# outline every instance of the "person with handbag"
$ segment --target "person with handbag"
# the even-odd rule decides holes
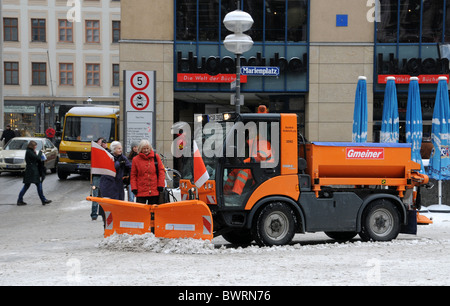
[[[148,140],[141,140],[138,146],[138,155],[133,158],[133,159],[130,177],[131,190],[136,197],[136,202],[144,204],[159,204],[159,195],[164,191],[165,181],[165,169],[163,164],[159,155],[155,153],[151,145]]]
[[[17,205],[21,206],[26,204],[23,199],[24,196],[27,191],[32,183],[36,185],[38,194],[43,206],[50,203],[53,201],[46,199],[43,193],[42,182],[45,168],[43,165],[42,156],[42,150],[37,154],[35,151],[37,147],[37,143],[34,141],[29,141],[25,155],[26,167],[23,180],[24,185],[18,196]]]

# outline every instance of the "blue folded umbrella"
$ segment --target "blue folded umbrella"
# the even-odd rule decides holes
[[[367,89],[366,78],[361,76],[358,81],[356,91],[355,98],[354,113],[353,122],[352,141],[357,143],[367,142],[368,113],[367,108]]]
[[[383,108],[382,125],[380,135],[380,143],[398,143],[399,139],[399,118],[398,107],[397,94],[394,77],[388,77],[385,92]]]
[[[422,141],[423,131],[422,113],[421,106],[420,93],[418,79],[417,77],[411,77],[409,87],[407,104],[406,117],[406,141],[411,144],[411,159],[421,165],[421,173],[425,173],[423,164],[422,159],[420,153]]]
[[[432,125],[432,137],[433,149],[430,158],[428,170],[428,175],[432,178],[438,180],[450,180],[450,168],[449,139],[450,135],[449,133],[450,115],[449,110],[450,110],[448,90],[448,85],[445,77],[440,77],[439,79],[433,114]]]

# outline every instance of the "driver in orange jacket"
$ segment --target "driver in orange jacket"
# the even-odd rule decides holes
[[[233,193],[241,195],[248,180],[253,180],[252,174],[250,169],[234,169],[228,176],[226,183],[225,181],[224,192],[227,193]],[[250,157],[244,160],[244,163],[256,162],[267,161],[272,157],[272,153],[271,146],[269,141],[265,140],[255,139],[257,140],[249,140],[249,145]]]

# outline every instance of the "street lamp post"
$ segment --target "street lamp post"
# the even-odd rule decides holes
[[[227,14],[224,19],[223,22],[226,28],[230,31],[234,33],[227,36],[224,41],[224,45],[226,49],[236,55],[236,98],[235,103],[236,113],[239,114],[240,112],[240,104],[241,100],[240,93],[240,58],[243,53],[248,51],[252,48],[253,44],[251,37],[243,33],[251,28],[253,21],[252,17],[247,13],[240,10],[240,1],[238,1],[238,9],[234,11]]]

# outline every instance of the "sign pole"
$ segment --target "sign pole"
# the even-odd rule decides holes
[[[239,114],[240,114],[240,73],[241,68],[240,61],[240,54],[237,54],[236,57],[236,62],[237,60],[236,67],[236,99],[235,103],[236,113]]]

